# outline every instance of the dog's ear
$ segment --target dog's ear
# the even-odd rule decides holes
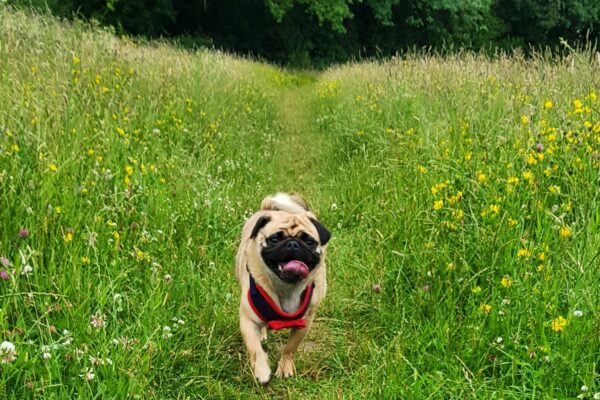
[[[250,238],[253,239],[257,236],[258,232],[272,219],[268,216],[261,216],[256,223],[251,233]]]
[[[309,218],[316,228],[319,235],[319,239],[321,243],[321,245],[326,245],[328,241],[329,241],[331,237],[331,233],[317,220],[313,218]]]

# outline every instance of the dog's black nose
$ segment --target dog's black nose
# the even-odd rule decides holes
[[[287,241],[285,248],[288,250],[298,250],[300,247],[298,242],[296,241],[292,240],[288,242]]]

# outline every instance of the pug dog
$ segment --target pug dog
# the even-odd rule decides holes
[[[236,275],[241,288],[240,310],[240,329],[247,348],[254,377],[259,383],[266,385],[272,377],[267,354],[260,343],[267,339],[267,329],[292,329],[287,343],[283,348],[275,375],[279,378],[295,375],[294,353],[308,333],[318,307],[325,295],[327,287],[326,278],[325,253],[331,234],[308,209],[304,201],[299,196],[280,193],[263,199],[260,210],[248,219],[243,228],[240,245],[236,257]]]

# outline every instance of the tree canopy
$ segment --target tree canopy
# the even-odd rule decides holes
[[[162,36],[185,38],[187,44],[211,44],[228,50],[260,56],[273,61],[301,66],[320,65],[361,57],[388,55],[414,47],[485,49],[555,46],[563,39],[572,43],[588,40],[597,40],[600,27],[600,2],[584,0],[16,0],[12,3],[49,7],[56,14],[69,17],[75,15],[92,18],[128,33],[153,37]]]

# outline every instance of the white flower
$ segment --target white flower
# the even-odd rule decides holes
[[[93,380],[95,377],[95,375],[92,369],[90,367],[84,374],[80,375],[84,380],[89,381]]]
[[[181,319],[178,319],[177,322],[179,325],[184,325],[185,323],[185,321]]]
[[[594,392],[593,399],[596,400],[600,400],[600,392],[596,392],[595,394]]]
[[[172,282],[172,276],[169,274],[165,274],[163,279],[164,279],[165,282],[168,283]]]
[[[495,341],[499,344],[503,342],[503,338],[501,337],[497,337]]]
[[[214,269],[216,268],[216,266],[215,262],[211,261],[209,264],[209,268]]]
[[[164,339],[168,339],[172,337],[174,335],[171,332],[171,328],[168,326],[164,326],[163,329],[163,337]]]
[[[338,209],[338,207],[336,203],[332,203],[331,206],[331,210],[334,211]]]
[[[21,272],[21,275],[26,276],[26,277],[33,272],[33,268],[28,264],[24,266]]]
[[[11,363],[16,359],[16,355],[17,355],[15,346],[12,343],[7,341],[3,341],[0,345],[0,363],[2,364],[6,364]]]
[[[577,309],[573,311],[573,315],[577,317],[582,317],[583,315],[583,314],[582,310],[578,309]]]
[[[115,338],[114,337],[111,341],[112,344],[116,346],[117,345],[119,344],[119,340]]]
[[[583,392],[587,392],[589,389],[586,385],[582,385],[580,390]]]
[[[94,328],[99,329],[105,326],[106,323],[105,318],[100,312],[96,312],[90,319],[90,323]]]
[[[111,366],[113,365],[113,361],[109,358],[106,358],[105,362],[106,364]]]
[[[52,356],[49,352],[45,352],[42,354],[42,358],[45,360],[47,360],[51,358]]]

